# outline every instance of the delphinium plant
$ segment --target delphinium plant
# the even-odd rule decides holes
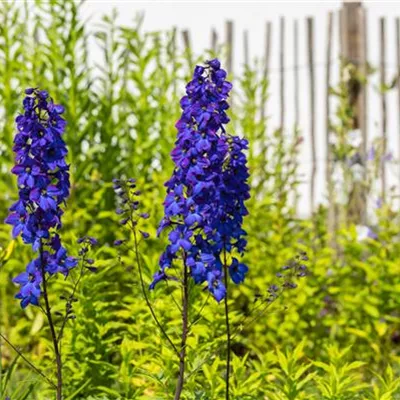
[[[248,270],[247,266],[239,261],[238,256],[242,255],[246,247],[245,232],[242,228],[243,217],[248,213],[244,203],[249,197],[248,174],[245,152],[247,141],[226,132],[225,125],[230,121],[225,111],[230,107],[227,101],[232,84],[226,80],[227,73],[222,69],[219,60],[215,59],[207,62],[205,66],[196,66],[193,77],[186,87],[186,95],[181,99],[182,115],[176,125],[178,132],[176,145],[171,155],[175,165],[172,177],[166,182],[167,194],[164,204],[165,215],[158,229],[158,234],[167,229],[169,243],[160,258],[160,268],[149,288],[153,289],[160,281],[179,279],[182,285],[182,334],[179,355],[179,375],[174,399],[179,399],[183,388],[188,335],[189,283],[190,278],[197,284],[204,285],[218,302],[224,299],[226,319],[227,345],[226,397],[229,398],[230,338],[228,299],[227,295],[229,276],[237,284],[242,282]],[[182,263],[182,273],[178,277],[172,273],[172,265]]]
[[[26,89],[26,96],[23,102],[24,112],[16,118],[17,132],[14,139],[15,166],[11,170],[17,177],[19,198],[10,208],[10,213],[4,222],[13,226],[12,233],[14,237],[21,235],[23,242],[31,245],[33,250],[37,255],[27,266],[25,271],[12,280],[21,287],[15,297],[21,301],[22,308],[32,305],[40,308],[47,318],[54,350],[57,374],[56,394],[58,400],[62,399],[63,384],[62,369],[61,342],[65,326],[68,320],[75,318],[73,311],[73,304],[76,300],[75,293],[78,284],[86,270],[94,270],[93,261],[87,257],[89,248],[97,243],[94,238],[85,237],[77,241],[82,245],[78,258],[68,256],[67,249],[63,246],[58,232],[62,226],[61,219],[64,212],[62,207],[70,193],[69,166],[66,161],[67,149],[62,136],[65,132],[66,122],[62,117],[64,110],[63,106],[54,103],[46,91],[35,88]],[[49,282],[60,273],[66,280],[70,275],[71,270],[78,266],[80,260],[79,276],[73,283],[73,291],[59,298],[65,301],[65,313],[55,314],[50,304],[49,295]]]
[[[219,61],[215,59],[195,68],[193,79],[186,86],[186,95],[181,99],[182,115],[177,123],[178,135],[172,157],[175,166],[172,177],[166,182],[167,194],[164,203],[164,215],[158,229],[158,234],[168,230],[168,243],[159,260],[159,269],[155,274],[149,288],[145,283],[141,256],[139,250],[140,241],[149,238],[148,233],[140,230],[140,221],[150,216],[141,210],[140,195],[135,179],[114,179],[113,186],[119,202],[116,212],[120,217],[120,224],[130,230],[131,236],[116,240],[113,245],[133,250],[143,296],[153,318],[160,331],[179,360],[179,369],[174,398],[181,399],[185,378],[189,331],[191,326],[189,312],[193,285],[199,285],[219,302],[223,301],[225,317],[226,337],[226,355],[225,398],[230,399],[231,341],[247,326],[263,315],[271,304],[287,289],[296,288],[295,279],[306,275],[307,269],[303,263],[308,257],[303,253],[287,264],[278,275],[282,282],[270,286],[266,293],[256,295],[253,309],[241,319],[239,324],[231,330],[228,302],[229,282],[239,284],[244,281],[248,268],[241,260],[247,245],[246,232],[242,227],[244,217],[248,213],[244,202],[250,197],[246,152],[248,144],[246,140],[228,133],[225,126],[229,121],[226,111],[230,106],[227,102],[232,85],[226,81],[226,72],[222,69]],[[182,322],[180,345],[176,344],[158,318],[149,297],[148,289],[154,290],[161,281],[174,281],[180,285],[182,297],[180,307]],[[214,353],[207,356],[206,361],[212,357]]]

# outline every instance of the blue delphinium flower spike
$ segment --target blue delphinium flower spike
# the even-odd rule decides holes
[[[229,108],[228,99],[232,84],[226,80],[226,74],[218,60],[207,61],[206,66],[196,66],[193,77],[186,87],[186,95],[181,99],[182,115],[176,125],[178,132],[176,145],[171,154],[175,167],[172,177],[166,184],[167,194],[164,203],[164,217],[159,225],[158,234],[168,228],[169,244],[159,259],[160,270],[155,274],[151,289],[160,281],[167,279],[167,270],[181,253],[192,277],[196,283],[206,282],[208,289],[218,301],[225,297],[226,289],[223,283],[223,267],[221,256],[223,251],[243,253],[246,247],[245,232],[242,228],[243,217],[248,213],[243,202],[249,198],[248,174],[245,152],[248,141],[227,133],[224,126],[230,121],[225,111]],[[234,261],[231,266],[230,274],[235,284],[243,281],[248,268],[242,263],[239,268]]]
[[[36,88],[31,88],[24,91],[27,95],[23,101],[24,112],[16,118],[17,132],[14,139],[15,166],[11,170],[17,177],[19,193],[19,199],[10,208],[10,213],[4,222],[13,226],[12,233],[14,237],[21,235],[24,242],[32,245],[34,251],[40,250],[40,255],[29,263],[25,272],[16,277],[13,281],[20,285],[20,290],[16,297],[21,300],[21,304],[24,309],[28,304],[38,305],[41,292],[41,285],[44,279],[42,271],[51,275],[58,273],[67,276],[71,268],[76,267],[77,259],[68,256],[66,249],[62,246],[60,238],[55,231],[60,229],[63,212],[61,206],[66,200],[69,195],[70,186],[69,175],[69,167],[66,162],[67,149],[62,136],[65,130],[66,122],[61,115],[64,111],[63,106],[54,104],[47,92]]]

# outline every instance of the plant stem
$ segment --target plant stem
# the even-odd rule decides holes
[[[182,299],[182,336],[181,347],[179,357],[180,362],[179,369],[179,374],[175,394],[174,400],[179,400],[182,392],[184,381],[185,364],[186,352],[186,345],[188,330],[188,272],[186,262],[184,258],[184,274],[183,278]]]
[[[2,342],[0,339],[0,396],[3,396],[3,370],[2,366],[3,358],[2,346]],[[2,327],[2,320],[0,320],[0,337],[2,337],[1,329]],[[1,312],[1,308],[0,310]]]
[[[74,297],[77,290],[79,284],[84,275],[84,266],[86,258],[86,255],[83,255],[80,273],[78,278],[74,284],[73,288],[68,301],[71,302]],[[62,322],[57,338],[57,341],[60,345],[62,339],[65,327],[69,317],[68,311],[66,309],[65,315]]]
[[[229,392],[230,386],[230,372],[231,350],[231,344],[230,323],[229,319],[228,296],[228,271],[226,255],[226,250],[224,247],[224,278],[226,290],[226,294],[224,299],[225,311],[226,336],[227,340],[227,344],[226,367],[226,374],[225,378],[226,386],[226,391],[225,396],[226,400],[229,400],[230,396]]]
[[[45,302],[45,313],[49,324],[53,345],[56,358],[57,374],[57,379],[56,400],[62,400],[62,384],[63,386],[62,377],[62,362],[61,355],[59,349],[59,344],[56,333],[54,323],[52,317],[51,310],[48,297],[47,288],[47,284],[45,274],[45,269],[43,257],[43,244],[41,239],[40,242],[40,254],[41,268],[43,284],[43,295]]]
[[[0,333],[0,338],[2,338],[17,354],[23,360],[29,365],[29,367],[42,377],[43,377],[55,390],[57,387],[54,382],[49,379],[46,375],[30,361],[25,357],[21,350],[20,350],[9,341],[4,335]]]
[[[149,308],[151,314],[158,327],[171,346],[177,356],[180,357],[178,350],[172,341],[162,325],[159,321],[156,315],[148,297],[143,277],[143,273],[140,259],[138,249],[138,242],[136,229],[133,229],[134,239],[135,248],[136,262],[138,266],[139,274],[141,285],[143,295],[148,308]]]

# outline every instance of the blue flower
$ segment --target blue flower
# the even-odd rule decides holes
[[[171,244],[171,253],[175,253],[181,248],[186,251],[190,250],[192,246],[190,239],[193,233],[189,230],[184,231],[180,228],[178,228],[170,232],[169,237]]]
[[[186,85],[186,94],[181,100],[182,116],[176,124],[178,130],[176,144],[171,154],[175,166],[173,174],[165,184],[167,193],[164,203],[164,216],[156,233],[159,234],[166,229],[170,230],[168,237],[169,243],[159,261],[160,271],[155,275],[151,288],[164,279],[168,279],[167,270],[182,253],[187,266],[194,281],[199,284],[206,282],[208,289],[219,302],[226,294],[226,289],[223,283],[223,265],[221,261],[222,253],[236,251],[243,255],[247,243],[245,239],[246,233],[242,228],[243,218],[248,213],[244,203],[249,197],[248,172],[245,152],[247,148],[247,140],[226,133],[225,125],[230,121],[225,111],[229,108],[228,99],[232,84],[226,81],[226,72],[222,69],[219,60],[215,59],[207,62],[205,66],[196,66],[192,80]],[[243,282],[245,273],[242,263],[239,269],[230,276],[235,283]]]
[[[15,278],[14,282],[20,285],[20,290],[16,297],[21,300],[21,306],[25,307],[29,304],[38,305],[41,292],[40,286],[44,278],[42,274],[43,270],[50,274],[61,273],[66,276],[70,269],[76,267],[77,259],[68,256],[65,248],[61,246],[61,242],[55,231],[61,227],[62,206],[69,195],[70,184],[69,179],[69,167],[66,162],[67,149],[62,136],[65,130],[66,123],[61,115],[64,111],[64,107],[53,103],[47,92],[36,88],[30,88],[25,91],[27,95],[23,101],[24,112],[16,118],[17,132],[14,139],[15,166],[10,170],[18,177],[19,199],[10,208],[10,213],[4,222],[13,226],[12,233],[14,237],[21,235],[24,242],[31,245],[34,251],[41,250],[41,256],[29,263],[26,272]]]
[[[222,282],[221,279],[221,275],[220,271],[212,271],[207,274],[208,287],[209,291],[213,294],[214,298],[219,302],[224,298],[226,294],[226,290],[225,286]]]
[[[248,271],[248,267],[244,264],[239,262],[236,258],[233,258],[232,262],[229,268],[229,272],[232,280],[235,284],[238,284],[244,281],[245,277],[245,275]]]
[[[16,296],[17,299],[21,299],[21,305],[24,309],[28,304],[39,305],[39,298],[41,294],[40,284],[42,283],[42,276],[40,271],[36,267],[36,263],[32,262],[27,265],[27,271],[22,273],[13,279],[13,282],[18,284],[21,286],[20,291]]]
[[[166,274],[162,271],[158,271],[154,274],[152,283],[150,285],[150,289],[154,289],[155,285],[159,282],[163,280],[166,280],[167,278]]]
[[[13,227],[12,233],[14,239],[15,238],[23,231],[25,227],[25,223],[26,215],[24,214],[19,214],[14,212],[9,214],[5,220],[5,224],[6,223],[14,226]]]

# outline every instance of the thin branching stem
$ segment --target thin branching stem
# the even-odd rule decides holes
[[[37,367],[29,360],[28,360],[22,352],[7,339],[9,338],[5,337],[2,333],[0,333],[0,337],[17,353],[19,357],[27,363],[27,365],[39,375],[43,378],[55,389],[57,389],[57,385],[49,378]]]
[[[133,227],[132,229],[134,237],[134,241],[136,261],[138,268],[141,286],[142,292],[146,303],[154,320],[161,332],[164,336],[174,351],[177,356],[180,357],[180,354],[177,348],[160,322],[156,315],[152,305],[149,299],[143,277],[143,272],[141,262],[139,255],[138,245],[138,241],[136,229]]]
[[[252,311],[249,315],[243,318],[242,321],[237,328],[231,335],[231,342],[243,329],[244,323],[247,328],[265,313],[272,304],[278,299],[282,292],[282,290],[278,295],[272,302],[268,302],[267,300],[263,301],[254,309]],[[211,351],[207,357],[193,370],[192,370],[188,376],[188,378],[194,374],[206,363],[214,356],[215,356],[219,353],[221,349],[218,341],[216,344],[217,348],[213,351]],[[261,311],[253,318],[248,322],[246,322],[249,317],[254,313],[255,309],[261,307],[259,306],[265,305]]]
[[[188,279],[189,275],[185,257],[184,256],[183,262],[184,266],[184,270],[182,286],[182,336],[180,352],[179,362],[179,374],[177,383],[176,388],[174,400],[178,400],[180,399],[184,383],[184,378],[186,359],[186,346],[188,330],[188,314],[189,300]]]
[[[80,273],[78,278],[74,284],[73,289],[69,297],[69,302],[71,302],[74,297],[79,284],[84,274],[84,267],[86,255],[83,255],[81,268]],[[62,338],[65,327],[70,315],[69,316],[68,309],[67,309],[65,313],[57,339],[58,343],[62,344],[61,343]]]
[[[226,249],[224,248],[224,279],[226,290],[226,294],[224,299],[225,313],[226,337],[227,343],[226,366],[226,374],[225,378],[226,390],[225,396],[226,400],[229,400],[230,396],[230,372],[231,350],[231,343],[230,322],[229,318],[228,295],[228,285],[229,281],[228,276],[228,271],[227,260]]]
[[[237,328],[234,332],[231,338],[232,339],[238,335],[242,330],[245,325],[247,327],[253,323],[264,314],[267,310],[275,301],[279,299],[283,292],[282,288],[276,295],[276,296],[273,301],[268,301],[268,299],[263,300],[259,302],[257,306],[253,308],[249,314],[242,317],[240,321],[237,323],[238,327]],[[253,316],[256,310],[260,309],[261,308],[262,308],[261,312],[260,312],[248,322],[249,318]],[[261,307],[265,305],[264,309]]]
[[[191,330],[189,329],[193,326],[203,317],[202,312],[207,304],[210,297],[210,292],[209,292],[206,299],[203,303],[199,311],[196,316],[193,320],[189,325],[188,329]]]
[[[175,298],[175,297],[171,291],[171,294],[170,294],[173,301],[180,313],[182,313],[182,309],[181,307]],[[169,287],[169,284],[167,279],[166,281],[167,287]]]
[[[246,324],[243,323],[240,325],[238,327],[231,337],[232,339],[236,337],[242,331],[244,326],[248,327],[261,317],[268,309],[272,303],[269,303],[263,302],[264,305],[266,303],[265,307],[252,319],[248,322],[246,322]]]
[[[56,334],[55,327],[51,313],[51,309],[48,297],[46,277],[45,274],[45,268],[43,256],[43,243],[40,239],[40,250],[39,248],[40,256],[40,260],[41,268],[43,283],[43,295],[45,303],[45,314],[47,318],[49,325],[55,354],[56,358],[57,376],[57,380],[56,397],[57,400],[62,400],[63,381],[62,380],[62,362],[58,339]]]

